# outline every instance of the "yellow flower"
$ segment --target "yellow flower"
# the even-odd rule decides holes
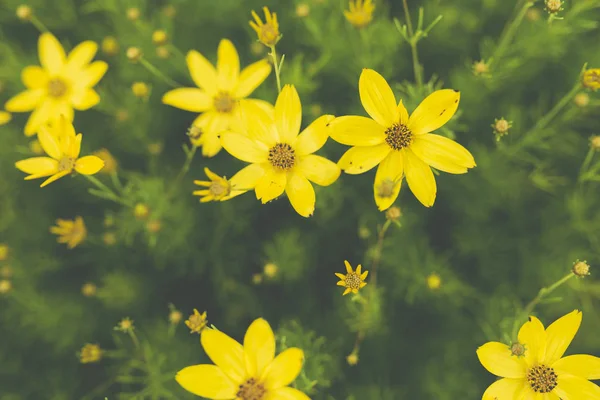
[[[346,359],[348,365],[353,366],[357,365],[359,361],[359,358],[357,353],[355,352],[353,352],[347,356]]]
[[[15,166],[20,170],[31,175],[25,177],[25,180],[36,179],[49,176],[39,187],[43,187],[54,181],[75,171],[84,175],[93,175],[100,171],[103,167],[104,163],[99,157],[91,155],[89,156],[79,157],[81,146],[82,134],[76,134],[72,123],[62,117],[50,127],[46,126],[40,127],[38,138],[43,149],[49,157],[34,157],[16,162]]]
[[[519,352],[514,352],[515,345],[510,346],[497,342],[488,342],[476,351],[482,365],[490,372],[502,378],[491,384],[483,395],[483,400],[542,399],[600,399],[600,387],[589,381],[600,379],[600,358],[588,355],[574,355],[562,357],[574,337],[581,323],[582,313],[576,310],[557,320],[546,329],[538,319],[532,316],[521,328],[518,334]]]
[[[6,294],[12,290],[12,285],[11,281],[3,279],[1,280],[0,281],[0,294]]]
[[[88,282],[83,285],[81,289],[82,294],[87,297],[92,297],[96,295],[97,291],[97,287],[95,284]]]
[[[181,320],[183,318],[183,314],[178,310],[174,309],[170,311],[168,318],[170,323],[174,325],[178,324]]]
[[[102,358],[103,352],[101,348],[96,344],[86,344],[81,350],[79,354],[80,362],[84,364],[89,363],[93,363],[98,362]]]
[[[66,243],[68,248],[70,249],[74,248],[85,240],[87,233],[86,227],[83,220],[79,215],[73,220],[56,219],[57,226],[50,227],[50,232],[58,236],[57,241],[59,243]]]
[[[26,112],[34,110],[30,116],[25,128],[25,134],[29,136],[34,135],[40,127],[50,121],[56,121],[60,115],[64,115],[69,122],[73,121],[74,110],[86,110],[96,105],[100,100],[99,95],[93,88],[104,75],[108,67],[107,63],[103,61],[97,61],[90,63],[97,51],[98,45],[91,41],[86,41],[79,44],[67,55],[58,40],[51,33],[43,33],[39,38],[38,49],[41,66],[29,66],[22,70],[21,78],[27,90],[11,98],[5,105],[6,110],[12,112]]]
[[[356,271],[353,271],[352,267],[348,261],[344,261],[346,268],[347,273],[345,275],[340,273],[334,273],[340,280],[336,285],[345,287],[346,289],[343,293],[343,295],[347,295],[351,292],[355,294],[362,288],[368,284],[364,281],[367,277],[369,271],[362,272],[362,266],[360,265],[357,266]]]
[[[268,322],[259,318],[252,323],[245,334],[243,346],[224,333],[214,329],[205,329],[201,335],[201,343],[206,353],[216,365],[196,365],[185,368],[177,373],[176,380],[183,388],[196,395],[211,399],[262,400],[275,399],[298,400],[311,400],[308,396],[296,389],[288,386],[294,381],[301,371],[304,359],[303,350],[296,348],[287,348],[275,358],[275,337]]]
[[[190,315],[185,322],[186,326],[191,329],[190,333],[200,333],[207,325],[207,313],[205,310],[201,315],[196,308],[194,310],[194,314]]]
[[[133,321],[129,317],[125,317],[127,318],[123,318],[114,329],[123,332],[130,332],[134,330],[134,326]]]
[[[254,188],[257,198],[264,204],[278,197],[285,191],[293,207],[301,216],[308,217],[313,214],[315,205],[315,192],[311,181],[321,186],[329,186],[339,177],[340,169],[336,164],[323,157],[312,154],[321,148],[327,140],[329,135],[328,123],[335,117],[328,115],[324,115],[313,122],[300,134],[302,111],[299,96],[294,86],[286,85],[279,95],[275,107],[274,119],[263,109],[253,103],[241,102],[241,123],[247,130],[246,134],[230,132],[224,133],[221,140],[224,148],[235,157],[251,164],[240,171],[237,183],[246,190]]]
[[[440,288],[442,283],[441,277],[437,274],[435,273],[431,273],[427,278],[427,285],[430,290],[436,290]]]
[[[142,82],[134,82],[131,87],[131,89],[134,95],[139,98],[144,98],[148,96],[150,92],[150,89],[146,83]]]
[[[594,90],[594,91],[600,89],[600,68],[596,68],[592,69],[589,69],[584,72],[583,77],[583,85],[587,88]]]
[[[271,279],[275,278],[278,274],[279,270],[279,267],[274,263],[271,262],[264,265],[263,270],[265,276]]]
[[[10,251],[10,249],[8,245],[1,243],[0,244],[0,261],[4,261],[8,258]]]
[[[212,172],[210,169],[205,167],[204,172],[211,181],[206,181],[194,180],[194,184],[205,187],[205,189],[193,191],[193,195],[201,196],[200,202],[221,201],[227,200],[231,198],[232,190],[232,184],[225,177],[221,177]]]
[[[138,203],[134,206],[133,213],[134,215],[137,219],[142,220],[146,219],[149,215],[150,213],[150,209],[146,204],[142,203]]]
[[[112,155],[105,147],[94,152],[93,155],[98,157],[104,162],[104,166],[100,172],[106,174],[111,174],[117,170],[118,164],[116,160]]]
[[[354,146],[343,155],[338,164],[347,174],[360,174],[370,170],[379,164],[375,177],[374,188],[375,201],[380,211],[390,207],[398,196],[402,178],[406,177],[409,188],[423,205],[429,207],[434,204],[437,190],[434,176],[430,166],[439,170],[454,174],[466,173],[467,169],[475,166],[475,161],[467,149],[452,140],[442,136],[429,133],[443,126],[456,112],[460,97],[459,91],[447,89],[436,91],[423,100],[410,116],[401,101],[397,103],[391,88],[382,76],[373,70],[364,68],[359,81],[359,91],[362,104],[371,118],[356,116],[345,116],[337,118],[331,123],[331,138],[343,144]]]
[[[168,40],[168,36],[167,33],[163,30],[157,30],[152,33],[152,40],[154,44],[158,46],[166,44]]]
[[[101,47],[103,52],[107,55],[112,56],[116,55],[119,51],[119,44],[116,38],[112,36],[108,36],[104,37],[101,43]]]
[[[0,126],[3,125],[7,124],[12,119],[12,115],[9,113],[5,111],[1,111],[0,109]]]
[[[202,146],[202,154],[207,157],[211,157],[217,154],[221,148],[219,133],[231,128],[236,121],[235,112],[238,107],[238,100],[248,96],[267,78],[271,71],[271,66],[267,60],[262,60],[254,63],[245,68],[240,72],[240,65],[238,53],[231,41],[224,39],[220,43],[218,49],[218,59],[216,68],[203,56],[198,52],[193,50],[188,53],[186,59],[191,76],[198,88],[180,88],[169,91],[162,98],[163,103],[185,110],[203,113],[194,120],[193,125],[201,129],[203,133],[197,145]],[[272,107],[262,100],[247,100],[258,104],[263,107]]]
[[[362,28],[366,26],[371,22],[373,14],[375,7],[371,0],[349,0],[349,11],[347,10],[344,11],[344,15],[351,24],[357,28]]]
[[[258,36],[258,40],[266,46],[271,47],[275,46],[281,37],[279,30],[279,26],[276,13],[271,13],[267,7],[263,7],[263,11],[265,16],[265,23],[263,23],[261,19],[254,10],[252,13],[254,20],[249,22],[250,26],[254,29]]]

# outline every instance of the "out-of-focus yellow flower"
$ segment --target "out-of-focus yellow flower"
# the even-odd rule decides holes
[[[38,139],[34,139],[29,143],[29,147],[32,153],[36,155],[41,155],[45,154],[43,147],[42,148],[41,144]]]
[[[149,216],[150,212],[150,208],[145,204],[141,203],[137,203],[134,207],[133,213],[136,218],[141,220],[145,219]]]
[[[183,318],[183,314],[178,310],[174,309],[170,311],[169,316],[168,318],[170,323],[174,325],[178,324],[182,319]]]
[[[275,46],[281,37],[279,30],[279,26],[276,13],[271,13],[267,7],[263,7],[263,11],[265,16],[265,23],[263,23],[261,19],[255,11],[252,11],[252,15],[255,20],[249,22],[250,26],[254,29],[258,36],[258,40],[266,46],[271,47]]]
[[[43,33],[39,38],[38,49],[41,66],[29,66],[23,69],[21,76],[23,82],[27,89],[7,101],[5,105],[6,110],[12,112],[28,112],[33,110],[25,127],[25,134],[29,136],[34,135],[40,127],[49,122],[56,122],[62,114],[69,122],[73,122],[74,110],[86,110],[96,105],[100,100],[99,95],[93,88],[104,75],[108,67],[107,63],[103,61],[90,62],[97,52],[97,44],[91,41],[86,41],[79,44],[67,55],[59,41],[51,33]]]
[[[131,21],[135,21],[138,19],[139,19],[141,13],[140,12],[139,8],[133,7],[126,9],[126,13],[127,19],[129,19]]]
[[[3,125],[4,125],[11,121],[12,117],[12,115],[8,112],[0,110],[0,126]]]
[[[433,273],[428,276],[427,277],[427,285],[430,290],[436,290],[440,288],[442,283],[441,278],[438,274],[434,273]]]
[[[169,57],[171,53],[168,47],[163,45],[164,46],[158,46],[156,49],[156,54],[159,58],[164,59],[170,58]]]
[[[252,275],[252,283],[256,285],[258,285],[262,283],[263,279],[263,275],[258,273],[256,273]]]
[[[205,187],[205,189],[193,191],[193,195],[201,196],[200,202],[221,201],[227,200],[230,198],[231,190],[231,184],[225,177],[221,177],[212,172],[209,168],[205,167],[204,172],[211,181],[205,181],[195,180],[194,184]]]
[[[116,38],[112,36],[108,36],[104,37],[101,43],[101,48],[102,50],[106,55],[113,56],[117,54],[119,50],[119,44]]]
[[[134,326],[133,321],[129,317],[125,317],[127,318],[124,318],[119,322],[115,328],[115,330],[117,330],[123,332],[130,332],[134,330]]]
[[[573,100],[575,104],[579,107],[585,107],[589,104],[590,100],[589,94],[582,92],[576,95]]]
[[[154,142],[156,143],[152,143],[148,144],[148,151],[151,155],[156,156],[161,154],[163,149],[163,147],[162,143],[158,142]]]
[[[147,228],[148,232],[155,234],[159,232],[162,228],[162,224],[160,220],[150,220],[152,221],[148,221],[146,225],[146,230]]]
[[[207,313],[205,310],[201,315],[196,308],[194,310],[194,314],[190,315],[185,322],[186,326],[192,331],[189,333],[200,333],[207,325]]]
[[[162,98],[163,103],[185,110],[202,113],[194,120],[193,125],[201,129],[204,133],[199,141],[198,146],[202,146],[202,154],[206,157],[214,157],[222,148],[219,138],[219,134],[238,125],[238,101],[247,97],[267,78],[271,71],[271,66],[267,60],[262,60],[254,63],[245,68],[240,72],[240,65],[238,53],[231,41],[224,39],[220,43],[218,49],[218,60],[216,69],[198,52],[193,50],[188,53],[186,59],[191,76],[198,88],[180,88],[169,91]],[[261,100],[247,99],[246,101],[268,109],[272,109],[271,105]]]
[[[107,232],[103,234],[102,239],[105,245],[109,246],[113,246],[117,242],[117,238],[114,232]]]
[[[86,297],[92,297],[96,295],[97,291],[97,287],[95,284],[91,283],[88,282],[83,285],[81,289],[82,294]]]
[[[594,91],[600,89],[600,68],[595,68],[593,69],[589,69],[584,72],[582,82],[585,87],[594,90]]]
[[[117,161],[112,155],[105,147],[94,152],[93,155],[101,159],[104,163],[104,167],[100,171],[100,173],[109,174],[116,172],[118,165]]]
[[[353,352],[347,356],[346,359],[348,365],[353,366],[358,364],[359,360],[359,359],[358,355],[354,352]]]
[[[19,5],[16,10],[16,14],[19,19],[23,21],[29,21],[33,15],[33,11],[31,7],[26,5]]]
[[[265,264],[263,268],[264,275],[271,279],[275,278],[278,274],[279,270],[279,267],[274,263],[270,262],[270,263]]]
[[[85,344],[79,354],[80,362],[84,364],[97,362],[101,360],[103,352],[99,345],[95,344]]]
[[[297,5],[296,10],[296,15],[301,18],[307,17],[310,13],[310,7],[308,4],[304,3],[301,3]]]
[[[2,243],[1,245],[0,243],[0,261],[4,261],[8,258],[10,250],[10,249],[8,246],[8,245]]]
[[[573,266],[572,271],[575,275],[582,278],[587,276],[590,275],[590,268],[589,264],[585,261],[579,261],[579,260],[575,262]]]
[[[44,126],[39,128],[38,139],[45,152],[49,157],[34,157],[16,162],[15,166],[20,170],[30,175],[24,178],[27,180],[36,179],[51,176],[39,186],[43,187],[75,171],[84,175],[93,175],[100,171],[104,166],[104,162],[98,157],[91,155],[89,156],[79,157],[81,147],[82,133],[76,135],[73,124],[64,117],[54,123],[52,127]]]
[[[72,249],[84,241],[87,235],[87,230],[82,217],[78,216],[73,220],[56,219],[57,226],[50,227],[50,232],[58,236],[57,241],[59,243],[66,243],[68,248]]]
[[[483,60],[479,60],[481,61],[476,61],[472,66],[472,68],[474,75],[479,76],[485,76],[489,75],[489,65]]]
[[[600,135],[595,135],[590,138],[590,147],[596,151],[600,151]]]
[[[600,379],[600,358],[588,355],[574,355],[562,357],[580,327],[582,316],[580,311],[576,310],[560,318],[545,329],[541,321],[532,315],[521,328],[518,334],[518,343],[524,347],[524,353],[520,356],[513,354],[514,347],[498,342],[488,342],[477,349],[477,355],[482,365],[491,373],[502,378],[494,382],[483,395],[483,399],[532,399],[536,398],[559,399],[600,399],[600,388],[589,380]]]
[[[168,36],[166,32],[163,30],[157,30],[153,32],[152,36],[152,40],[154,44],[158,46],[166,44],[168,40]]]
[[[201,334],[201,343],[205,351],[217,365],[196,365],[184,368],[176,374],[176,380],[185,389],[195,395],[211,399],[262,399],[311,400],[303,392],[289,386],[300,373],[304,362],[304,354],[301,349],[292,347],[285,350],[276,357],[275,336],[268,322],[259,318],[252,323],[245,334],[243,346],[223,332],[213,329],[204,329]]]
[[[393,206],[388,209],[385,214],[386,215],[386,219],[394,221],[397,221],[402,215],[401,209],[397,206]]]
[[[454,141],[443,136],[430,134],[450,120],[457,110],[461,94],[457,90],[445,89],[436,91],[423,100],[410,116],[401,101],[397,103],[393,91],[383,77],[372,69],[363,69],[359,82],[360,98],[364,108],[371,118],[359,116],[345,116],[336,118],[330,125],[332,138],[340,143],[352,146],[338,161],[338,166],[348,174],[362,174],[379,165],[375,177],[374,188],[375,200],[379,210],[385,210],[391,206],[399,194],[402,178],[406,177],[410,189],[420,202],[427,207],[431,207],[434,203],[437,191],[436,182],[431,168],[454,174],[462,174],[476,166],[474,158],[468,150]]]
[[[5,279],[1,279],[3,280],[0,280],[0,294],[5,294],[11,291],[12,289],[12,285],[11,281]]]
[[[149,95],[150,91],[150,90],[147,84],[143,82],[134,82],[131,87],[131,89],[134,95],[139,98],[145,98]]]
[[[222,145],[232,156],[251,164],[240,171],[236,184],[245,189],[254,189],[257,197],[264,204],[275,199],[285,192],[292,206],[300,216],[308,217],[313,214],[315,206],[315,192],[311,182],[323,186],[329,186],[336,181],[340,173],[339,167],[328,159],[313,154],[325,144],[329,136],[328,124],[335,118],[331,115],[324,115],[316,120],[300,133],[302,114],[300,98],[294,86],[286,85],[279,95],[275,107],[274,119],[264,110],[252,103],[241,103],[241,121],[246,133],[227,132],[221,135]]]
[[[126,56],[130,62],[136,62],[138,61],[142,58],[143,54],[141,50],[137,47],[129,47],[126,52]]]
[[[546,11],[550,14],[555,14],[562,10],[563,10],[563,1],[561,0],[545,0],[545,7]]]
[[[346,288],[342,295],[346,295],[351,292],[355,294],[362,288],[368,284],[364,281],[368,275],[368,271],[362,272],[362,266],[359,264],[354,272],[352,268],[348,261],[344,261],[346,268],[347,274],[335,273],[335,275],[341,280],[337,284],[338,286],[342,286]]]
[[[349,10],[344,10],[344,15],[351,24],[357,28],[362,28],[368,25],[372,20],[373,14],[375,7],[372,0],[349,0]]]

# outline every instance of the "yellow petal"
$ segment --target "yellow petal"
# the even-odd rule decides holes
[[[287,181],[287,176],[285,172],[270,168],[266,169],[265,173],[258,181],[255,188],[255,192],[258,199],[264,204],[280,196],[284,192]]]
[[[430,167],[414,154],[409,148],[404,151],[404,172],[409,187],[417,199],[426,207],[431,207],[435,201],[437,190],[435,179]]]
[[[265,369],[274,359],[275,355],[275,338],[272,330],[268,322],[261,318],[254,321],[250,326],[247,331],[244,338],[244,350],[247,364],[247,371],[249,376],[262,376]]]
[[[66,56],[63,48],[59,41],[50,33],[44,33],[39,37],[38,46],[39,57],[41,65],[51,74],[56,74],[60,72],[65,63]]]
[[[83,111],[91,108],[96,105],[100,102],[100,97],[98,93],[93,89],[89,88],[85,88],[85,89],[78,91],[77,95],[71,96],[71,102],[74,108],[78,110]]]
[[[71,173],[73,171],[69,170],[65,170],[57,173],[53,175],[41,184],[40,187],[44,187],[53,182]]]
[[[104,162],[99,157],[91,155],[92,156],[85,156],[77,160],[75,166],[75,170],[79,173],[85,175],[92,175],[100,171],[104,166]]]
[[[21,74],[21,78],[24,84],[27,88],[34,89],[46,88],[48,81],[48,75],[46,71],[42,68],[38,66],[27,66],[22,70]]]
[[[35,175],[38,177],[49,176],[54,174],[58,172],[58,161],[54,159],[47,157],[34,157],[28,159],[22,160],[15,163],[16,168],[28,174]]]
[[[202,155],[207,158],[214,157],[222,149],[222,145],[221,140],[219,136],[216,132],[208,132],[204,134],[204,139],[202,145]]]
[[[551,365],[560,377],[561,374],[566,374],[573,375],[590,380],[596,380],[600,379],[600,358],[589,355],[572,355],[562,358]]]
[[[218,78],[218,85],[219,89],[230,92],[237,86],[240,69],[239,57],[237,51],[231,41],[227,39],[222,39],[219,45],[218,50],[217,72]]]
[[[257,184],[257,183],[265,174],[265,170],[261,165],[257,164],[251,164],[238,172],[230,179],[230,183],[232,186],[232,195],[229,198],[236,196],[250,190],[253,190]],[[233,195],[234,191],[236,195]]]
[[[344,296],[352,292],[352,289],[348,288],[343,292],[343,294]]]
[[[336,118],[332,115],[323,115],[314,121],[305,129],[301,132],[296,141],[295,150],[298,155],[307,155],[315,152],[324,146],[330,134],[331,130],[328,125]]]
[[[558,385],[553,391],[564,400],[600,400],[600,387],[584,378],[568,375],[563,375],[558,377]]]
[[[40,103],[43,98],[44,94],[44,89],[29,89],[18,94],[13,97],[6,102],[5,107],[6,110],[12,112],[25,112],[30,111],[37,107]]]
[[[275,121],[281,142],[291,144],[294,142],[299,133],[301,124],[302,112],[300,99],[294,85],[285,85],[278,97],[275,106]]]
[[[309,180],[321,186],[328,186],[334,183],[338,178],[341,171],[337,164],[323,157],[312,154],[310,154],[301,159],[297,167],[299,172],[305,176]]]
[[[268,60],[265,59],[251,64],[243,69],[240,75],[238,84],[234,91],[234,96],[237,98],[244,98],[248,96],[259,86],[264,82],[269,75],[272,68]]]
[[[408,126],[409,120],[409,116],[408,112],[406,108],[403,104],[402,100],[400,100],[397,107],[400,119],[400,123]]]
[[[512,379],[505,378],[498,380],[488,387],[483,395],[482,400],[514,400],[521,399],[524,394],[529,391],[527,381],[524,379]]]
[[[384,127],[389,127],[400,122],[400,116],[395,97],[387,81],[378,73],[371,69],[363,69],[359,81],[359,90],[361,102],[367,113],[378,123]]]
[[[401,181],[403,176],[404,168],[403,151],[391,151],[379,165],[376,174],[374,184],[374,198],[379,210],[383,211],[389,208],[394,203],[398,196],[401,188]],[[392,182],[393,186],[389,191],[390,182]]]
[[[513,356],[508,345],[497,342],[488,342],[477,349],[477,355],[482,365],[490,372],[495,375],[506,378],[525,378],[527,366],[524,360],[516,356]]]
[[[339,273],[334,273],[337,277],[343,281],[345,281],[346,275]]]
[[[534,316],[530,316],[528,321],[520,329],[518,335],[518,341],[522,344],[526,346],[525,359],[527,365],[532,366],[541,363],[545,356],[546,346],[546,333],[543,325],[539,319]]]
[[[372,146],[384,143],[385,139],[385,128],[373,120],[365,117],[355,116],[342,116],[334,119],[330,124],[330,135],[332,139],[342,144],[353,146]]]
[[[12,118],[12,116],[10,113],[3,111],[0,110],[0,126],[5,124],[9,122]]]
[[[226,376],[221,369],[213,365],[196,365],[185,368],[178,372],[175,378],[178,383],[186,390],[194,394],[205,398],[226,400],[235,398],[236,394],[239,389],[238,385]]]
[[[87,65],[93,59],[96,54],[98,47],[96,43],[92,41],[84,41],[76,46],[68,55],[65,67],[64,74],[68,76],[71,74],[76,73],[81,69]]]
[[[55,105],[53,115],[52,113],[49,120],[53,122],[59,120],[62,116],[68,121],[73,121],[74,115],[74,110],[69,102],[64,101]]]
[[[442,126],[451,119],[457,110],[460,98],[460,92],[452,89],[443,89],[434,92],[423,100],[410,116],[408,128],[416,135],[432,132]]]
[[[48,122],[53,114],[56,108],[55,103],[50,100],[45,100],[32,112],[28,119],[27,123],[25,127],[25,135],[30,136],[36,134],[40,126]]]
[[[288,348],[277,356],[269,366],[267,367],[261,380],[264,382],[265,389],[279,389],[292,383],[300,373],[304,362],[304,354],[302,350],[297,348]]]
[[[233,156],[243,161],[254,163],[262,163],[268,161],[268,148],[259,142],[252,140],[244,135],[236,133],[224,133],[221,137],[221,142],[226,151],[230,153]]]
[[[45,153],[54,159],[58,160],[63,156],[59,141],[58,137],[51,134],[47,126],[41,126],[38,135],[38,139]]]
[[[254,101],[246,100],[242,100],[237,114],[244,132],[239,133],[245,133],[250,137],[255,139],[263,143],[269,148],[273,147],[276,143],[280,141],[274,121],[274,115],[265,110],[260,104]]]
[[[229,378],[235,382],[242,382],[245,377],[245,366],[244,353],[242,345],[224,333],[214,329],[204,329],[201,334],[201,342],[205,351],[210,358]]]
[[[179,88],[170,91],[165,94],[162,99],[162,103],[181,109],[194,112],[203,112],[213,108],[213,101],[212,97],[202,90],[197,88]]]
[[[205,57],[195,50],[192,50],[187,53],[186,59],[187,65],[194,83],[199,87],[205,90],[208,94],[213,95],[217,93],[217,74],[213,66]]]
[[[338,166],[348,174],[360,174],[368,171],[380,163],[391,151],[390,147],[385,143],[374,146],[360,147],[353,147],[344,153],[338,162]]]
[[[290,387],[284,387],[274,390],[269,390],[265,396],[262,400],[311,400],[308,396],[302,392],[294,388]]]
[[[369,271],[366,271],[360,275],[361,280],[365,280],[367,277],[369,273]]]
[[[468,168],[473,168],[475,164],[474,158],[468,150],[456,142],[443,136],[431,134],[424,134],[415,136],[410,148],[419,158],[429,165],[441,171],[456,174],[466,173]]]
[[[349,274],[353,273],[353,270],[350,264],[346,259],[344,262],[346,268],[346,272]]]
[[[293,207],[297,213],[304,217],[310,217],[314,212],[316,197],[314,189],[308,179],[301,174],[293,172],[289,174],[285,191]]]
[[[356,268],[355,273],[359,275],[361,275],[362,271],[362,266],[360,263]]]
[[[549,366],[561,358],[570,344],[578,330],[582,319],[582,313],[576,310],[560,318],[549,326],[546,330],[547,340],[545,358],[541,361]]]
[[[77,73],[76,78],[76,85],[80,87],[92,87],[96,85],[102,78],[105,74],[108,68],[108,64],[103,61],[95,61],[90,64],[82,70]]]

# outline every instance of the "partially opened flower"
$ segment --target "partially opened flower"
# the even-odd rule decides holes
[[[249,174],[253,175],[254,168],[246,167],[238,172],[230,179],[218,175],[207,168],[204,169],[205,173],[210,180],[205,181],[195,180],[193,183],[204,188],[202,189],[194,191],[193,194],[201,197],[199,202],[222,201],[229,200],[248,191],[253,189],[253,187],[246,187],[244,186]]]
[[[542,400],[600,400],[600,387],[589,381],[600,379],[600,358],[588,355],[577,355],[563,356],[578,330],[582,319],[582,313],[576,310],[554,321],[546,330],[538,319],[532,316],[521,328],[518,334],[518,342],[509,346],[499,342],[489,342],[477,349],[477,355],[482,365],[490,372],[502,378],[493,383],[483,394],[483,400],[537,399]]]
[[[263,319],[256,319],[250,326],[245,335],[243,345],[222,332],[215,329],[204,328],[201,333],[201,343],[205,351],[215,365],[204,364],[187,367],[177,373],[176,380],[183,388],[196,395],[210,399],[229,400],[310,400],[308,396],[296,389],[288,386],[294,381],[301,371],[304,360],[303,350],[296,348],[287,348],[275,358],[275,338],[269,323]]]
[[[336,118],[330,125],[332,138],[343,144],[354,146],[343,155],[338,164],[347,174],[360,174],[366,172],[379,165],[375,176],[374,189],[375,201],[381,211],[391,206],[399,194],[402,178],[406,177],[410,189],[422,204],[429,207],[434,204],[437,190],[434,176],[430,167],[453,174],[462,174],[476,165],[473,157],[467,149],[450,139],[429,133],[444,125],[456,112],[461,94],[455,90],[446,89],[436,91],[423,100],[410,116],[400,100],[398,104],[391,88],[382,76],[373,70],[365,68],[360,76],[359,85],[360,98],[363,106],[371,118],[359,116],[345,116]]]
[[[238,100],[248,97],[268,76],[272,70],[268,60],[262,60],[254,63],[245,68],[240,72],[240,63],[238,53],[231,41],[224,39],[220,43],[218,49],[218,59],[216,68],[203,56],[198,52],[193,50],[188,53],[186,58],[191,77],[198,88],[180,88],[169,91],[162,98],[163,103],[185,110],[202,113],[194,120],[193,124],[201,133],[198,138],[193,140],[194,145],[202,146],[202,154],[207,157],[211,157],[217,154],[221,148],[219,134],[233,126],[236,121],[235,113],[238,106]],[[261,100],[247,99],[263,107],[268,108],[273,106]]]
[[[69,122],[73,121],[74,110],[86,110],[96,105],[100,100],[99,95],[93,88],[104,75],[108,67],[107,63],[103,61],[91,62],[97,51],[98,45],[91,41],[86,41],[79,44],[67,55],[59,41],[51,33],[43,33],[40,37],[38,43],[38,49],[41,66],[29,66],[22,70],[21,78],[27,90],[11,98],[5,105],[6,110],[12,112],[24,112],[33,111],[25,127],[25,134],[29,136],[34,135],[43,124],[55,121],[63,114]]]
[[[241,120],[245,133],[229,132],[222,134],[223,147],[236,158],[253,164],[240,171],[236,182],[240,188],[254,189],[257,197],[264,204],[276,198],[285,192],[295,210],[306,218],[313,214],[315,206],[315,192],[311,182],[324,186],[330,186],[339,176],[340,170],[336,164],[325,158],[313,154],[325,144],[329,136],[328,124],[334,117],[330,115],[321,116],[300,133],[302,113],[300,99],[294,86],[286,85],[278,97],[275,107],[275,119],[270,118],[268,113],[253,104],[245,102],[241,103]]]
[[[56,222],[57,225],[50,228],[50,232],[58,236],[57,241],[59,243],[65,243],[70,250],[74,248],[84,241],[87,236],[87,230],[83,219],[81,216],[77,216],[74,220],[69,220],[57,219]]]

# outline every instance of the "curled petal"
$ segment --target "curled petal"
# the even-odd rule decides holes
[[[323,115],[317,119],[301,132],[297,139],[296,146],[296,152],[300,155],[312,154],[321,148],[326,142],[330,134],[329,124],[336,118],[332,115]]]

